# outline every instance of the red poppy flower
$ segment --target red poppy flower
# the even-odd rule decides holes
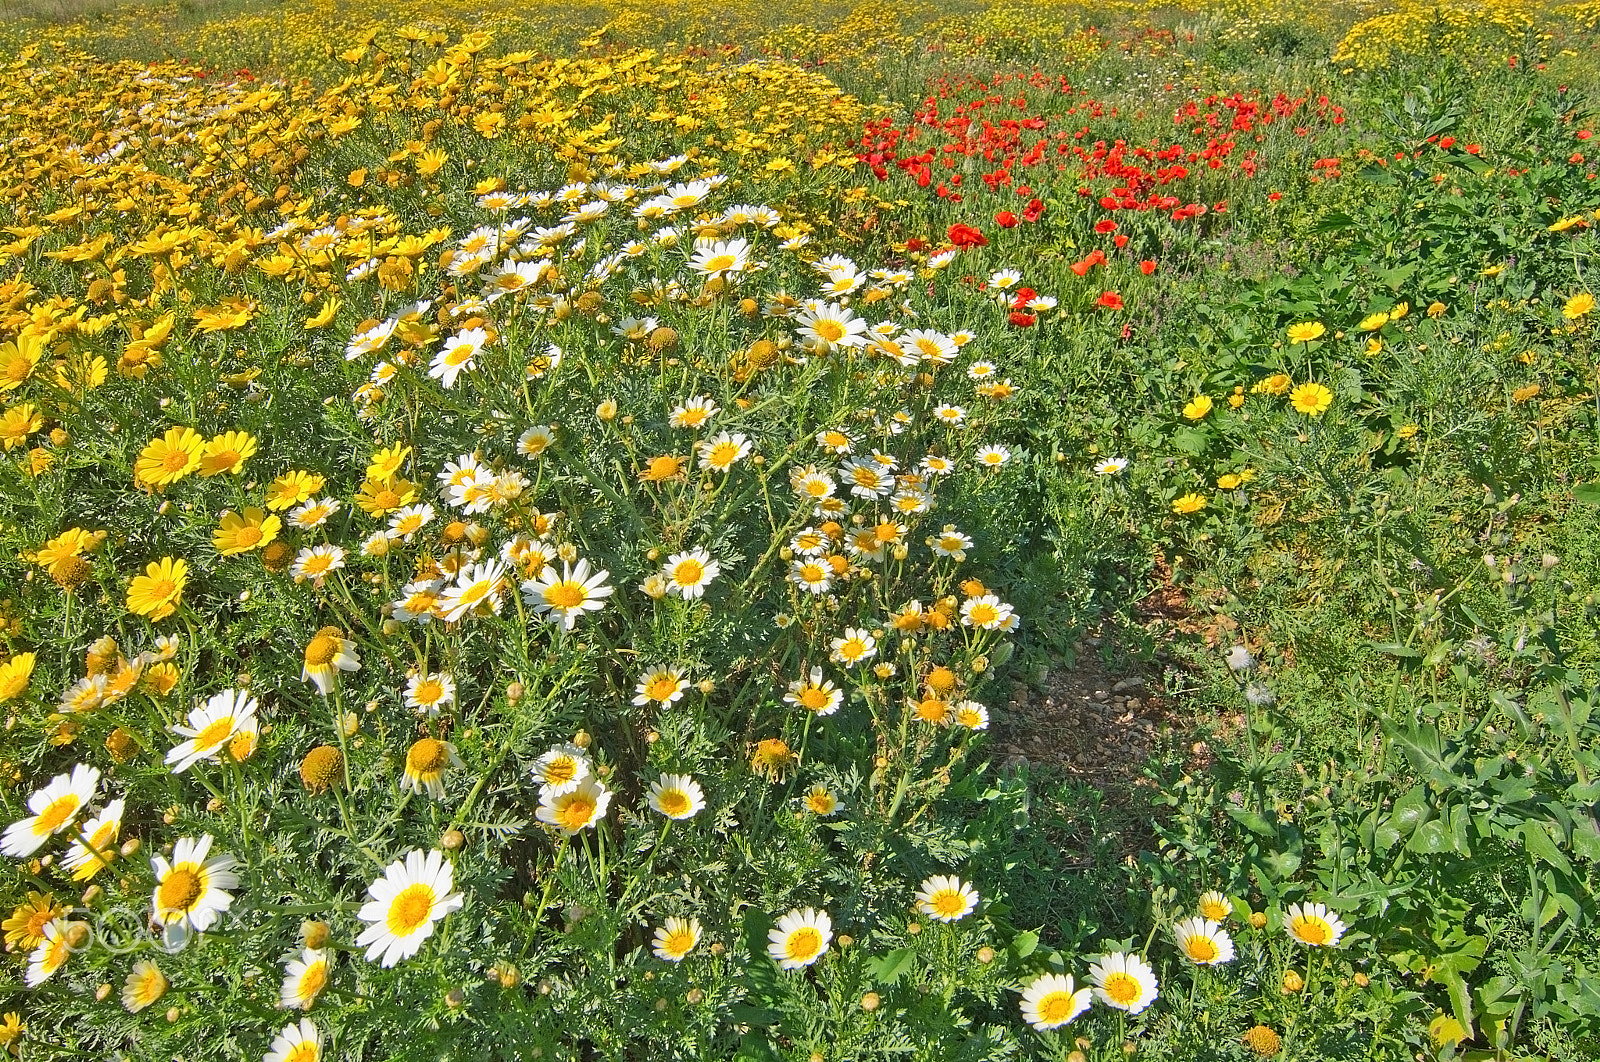
[[[1021,310],[1025,308],[1028,303],[1038,296],[1034,288],[1024,287],[1017,290],[1013,298],[1012,305],[1013,310]]]
[[[1101,307],[1116,310],[1124,309],[1124,304],[1119,294],[1115,292],[1107,291],[1098,299],[1096,305]]]
[[[1019,311],[1016,311],[1009,314],[1008,321],[1013,325],[1020,328],[1032,327],[1036,322],[1037,318],[1035,315]]]
[[[1018,216],[1014,213],[1009,211],[1000,211],[995,215],[994,220],[996,224],[1002,228],[1011,228],[1016,226],[1019,222]]]
[[[1041,217],[1045,210],[1045,205],[1042,200],[1035,198],[1030,200],[1023,213],[1023,219],[1031,223],[1036,221]]]
[[[1098,234],[1105,234],[1115,231],[1117,227],[1117,223],[1108,219],[1097,222],[1094,227],[1094,231]]]
[[[1119,249],[1125,247],[1129,241],[1129,237],[1123,234],[1119,234],[1114,237],[1114,245]]]
[[[1142,260],[1139,267],[1142,273],[1147,276],[1153,274],[1157,268],[1157,262],[1154,260]]]
[[[1069,267],[1074,274],[1080,277],[1085,276],[1091,267],[1092,263],[1086,260],[1071,264]]]
[[[948,232],[948,238],[953,245],[960,248],[987,246],[988,241],[981,231],[971,226],[961,223],[955,223],[950,226]]]

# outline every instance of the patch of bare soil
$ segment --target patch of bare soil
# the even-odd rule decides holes
[[[1234,620],[1211,613],[1209,601],[1193,599],[1172,581],[1170,569],[1158,561],[1156,586],[1137,606],[1134,619],[1157,645],[1153,661],[1120,660],[1108,666],[1101,651],[1103,637],[1088,635],[1079,642],[1075,664],[1052,670],[1039,690],[1020,683],[1014,687],[1007,708],[994,721],[996,751],[1004,765],[1044,767],[1087,778],[1109,791],[1144,784],[1143,767],[1163,742],[1184,740],[1195,720],[1168,691],[1167,674],[1174,667],[1162,646],[1180,640],[1198,640],[1213,648],[1230,646],[1238,631]],[[1203,761],[1208,753],[1203,743],[1194,743],[1185,755]]]

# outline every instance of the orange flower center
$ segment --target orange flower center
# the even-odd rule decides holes
[[[391,934],[397,937],[408,937],[428,922],[436,898],[432,886],[419,882],[410,885],[400,892],[391,902],[386,918],[386,925]]]
[[[1102,989],[1112,1001],[1120,1006],[1127,1006],[1138,1000],[1142,993],[1142,988],[1138,980],[1127,973],[1118,972],[1108,975]]]
[[[159,906],[166,911],[188,911],[205,894],[205,882],[191,865],[185,864],[172,869],[164,879],[158,889]]]
[[[1064,992],[1055,992],[1047,995],[1040,1000],[1038,1006],[1038,1013],[1043,1022],[1054,1024],[1060,1024],[1067,1020],[1073,1009],[1073,999],[1072,994]]]
[[[448,751],[444,743],[432,738],[423,738],[412,745],[407,755],[407,770],[414,775],[432,774],[441,771],[449,761]]]
[[[1330,927],[1322,920],[1302,916],[1294,920],[1293,927],[1296,936],[1308,944],[1320,946],[1326,944],[1331,936]]]
[[[1186,952],[1191,960],[1201,963],[1213,962],[1220,956],[1220,950],[1215,942],[1208,936],[1192,936],[1187,938],[1184,945]]]
[[[546,602],[554,608],[568,610],[579,607],[585,601],[586,595],[581,585],[575,582],[565,581],[551,586],[544,591],[543,596]]]
[[[691,808],[691,802],[688,796],[682,790],[673,789],[664,791],[658,795],[658,802],[663,813],[674,816],[686,813]]]
[[[698,585],[704,578],[704,567],[699,561],[690,559],[681,562],[673,569],[673,580],[681,586],[691,586]]]
[[[304,659],[306,666],[319,667],[328,665],[338,653],[340,646],[340,639],[330,635],[317,635],[306,648]]]
[[[786,948],[789,958],[799,961],[809,960],[820,953],[822,946],[821,934],[815,928],[807,926],[796,930],[789,935]]]
[[[69,794],[55,800],[42,812],[37,817],[33,830],[36,836],[55,832],[71,818],[81,804],[77,794]]]
[[[232,735],[236,723],[232,716],[226,716],[206,726],[193,738],[196,751],[205,752],[215,748],[220,745]]]
[[[574,832],[587,826],[593,817],[596,805],[586,796],[574,796],[560,808],[557,817],[563,827]]]
[[[328,978],[328,969],[325,962],[316,962],[307,967],[301,977],[297,986],[297,992],[300,999],[308,1003],[324,989]]]

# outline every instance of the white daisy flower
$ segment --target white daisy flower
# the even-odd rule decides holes
[[[101,776],[99,769],[79,763],[71,772],[58,775],[28,798],[27,807],[34,815],[11,824],[0,839],[0,852],[19,858],[30,856],[52,836],[68,826],[93,798]]]
[[[216,760],[232,738],[241,731],[255,729],[258,702],[246,690],[228,689],[214,695],[204,704],[189,712],[187,726],[173,726],[174,732],[189,739],[170,750],[165,759],[175,773],[181,773],[200,760]]]
[[[368,886],[369,901],[357,912],[360,919],[371,924],[357,937],[356,946],[368,948],[366,958],[388,967],[414,955],[433,932],[435,922],[464,906],[464,896],[453,890],[453,867],[438,849],[428,853],[412,849],[404,858],[388,866],[383,876]]]
[[[831,919],[825,911],[807,908],[793,910],[782,916],[769,934],[768,954],[784,970],[794,970],[813,964],[825,953],[832,938]]]

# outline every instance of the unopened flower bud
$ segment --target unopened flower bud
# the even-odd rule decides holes
[[[317,920],[308,920],[302,923],[301,932],[306,947],[312,949],[320,949],[326,945],[331,935],[331,929],[327,922]]]

